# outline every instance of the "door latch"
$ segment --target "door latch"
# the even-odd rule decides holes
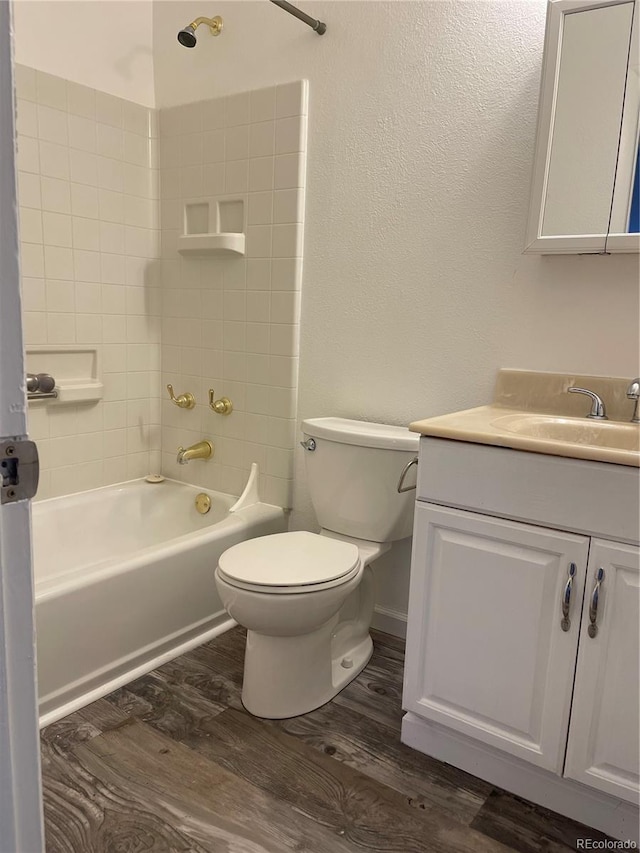
[[[39,461],[36,443],[29,440],[12,440],[0,440],[0,504],[7,504],[34,497],[37,491],[39,476]]]

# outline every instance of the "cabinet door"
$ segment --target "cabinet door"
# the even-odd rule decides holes
[[[610,794],[637,804],[639,797],[639,690],[640,548],[593,539],[590,553],[585,600],[583,612],[575,687],[571,716],[565,775]],[[598,591],[597,610],[589,612],[599,569],[605,572]],[[593,618],[598,632],[593,638],[588,631]]]
[[[589,539],[582,537],[418,502],[415,516],[404,694],[405,709],[559,774],[562,770],[575,665]],[[562,601],[572,564],[576,567],[571,590],[569,631],[562,629]]]

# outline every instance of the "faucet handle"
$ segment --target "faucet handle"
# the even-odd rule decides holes
[[[215,400],[215,394],[214,389],[209,389],[209,406],[216,413],[224,415],[229,415],[233,409],[232,401],[225,397]]]
[[[167,387],[171,401],[180,408],[190,409],[194,408],[196,404],[195,397],[189,392],[182,394],[175,398],[173,387],[170,383]]]
[[[602,400],[597,394],[587,389],[576,387],[567,388],[569,393],[578,393],[586,395],[591,398],[592,402],[591,412],[585,417],[592,419],[608,419],[606,414],[604,402]]]
[[[640,378],[635,378],[629,385],[626,391],[627,398],[635,401],[634,411],[631,419],[631,423],[640,423],[639,411],[640,397]]]

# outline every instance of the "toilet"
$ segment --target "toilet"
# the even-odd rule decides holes
[[[307,713],[329,701],[364,669],[374,649],[369,632],[374,606],[373,576],[370,564],[391,547],[391,542],[412,536],[414,491],[399,491],[403,471],[416,459],[419,437],[400,427],[331,417],[305,420],[303,426],[307,482],[321,532],[296,531],[255,538],[231,547],[221,555],[214,577],[222,603],[230,616],[247,629],[242,702],[248,711],[258,717],[280,719]]]

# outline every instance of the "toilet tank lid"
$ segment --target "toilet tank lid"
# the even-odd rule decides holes
[[[419,436],[411,432],[405,427],[332,417],[307,419],[302,422],[302,429],[305,435],[345,444],[402,451],[417,452],[419,445]]]

